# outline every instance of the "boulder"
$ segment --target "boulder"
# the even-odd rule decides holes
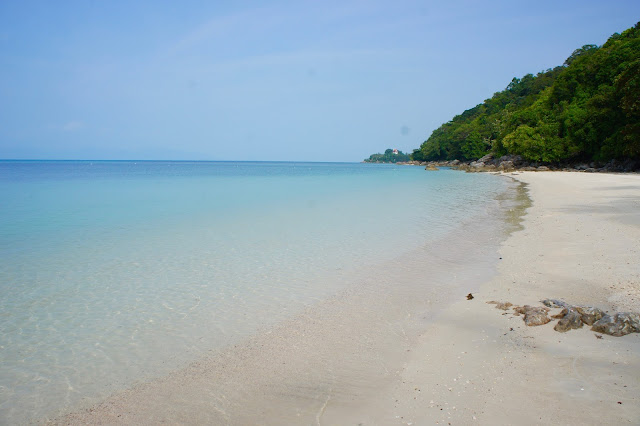
[[[640,314],[636,313],[625,312],[614,314],[613,316],[606,314],[601,319],[594,323],[591,329],[593,331],[618,337],[632,333],[640,333]]]
[[[549,171],[549,168],[546,166],[540,166],[535,170],[540,171]]]
[[[524,315],[524,321],[527,326],[534,326],[543,325],[551,321],[547,314],[548,308],[538,307],[533,307],[529,305],[514,308],[514,311]]]
[[[510,171],[514,169],[514,163],[511,161],[503,161],[499,163],[498,170]]]
[[[477,162],[481,163],[485,163],[489,161],[493,158],[493,156],[492,154],[488,154],[484,156],[477,160]]]
[[[605,314],[601,309],[593,307],[585,306],[576,306],[575,308],[580,315],[583,323],[590,326],[602,318]]]
[[[554,331],[555,330],[559,332],[564,332],[568,331],[572,329],[577,329],[583,326],[581,315],[575,308],[571,307],[569,308],[564,308],[560,315],[562,315],[562,317],[554,327]]]

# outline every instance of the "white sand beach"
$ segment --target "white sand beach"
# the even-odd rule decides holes
[[[539,301],[545,298],[560,298],[571,303],[595,306],[610,311],[640,311],[640,175],[591,174],[554,172],[522,172],[512,177],[527,184],[533,203],[524,220],[524,229],[513,234],[501,247],[499,273],[479,290],[476,299],[460,301],[449,308],[421,339],[395,388],[388,397],[394,403],[392,411],[379,407],[369,419],[378,424],[484,424],[489,425],[568,424],[640,424],[640,333],[621,337],[603,336],[600,340],[588,327],[563,333],[553,331],[554,322],[536,327],[526,327],[521,319],[485,303],[492,300],[542,306]],[[326,424],[341,423],[337,416]]]
[[[375,321],[358,309],[348,323],[331,312],[347,312],[350,304],[359,303],[370,311],[390,309],[396,319],[403,307],[384,294],[355,294],[346,298],[327,301],[292,324],[192,366],[170,376],[115,395],[99,405],[54,421],[63,424],[313,424],[331,425],[362,424],[526,425],[531,424],[640,424],[640,334],[599,338],[587,327],[562,334],[553,330],[554,323],[528,328],[520,318],[486,303],[493,300],[541,306],[540,299],[557,298],[575,304],[595,306],[610,311],[640,311],[640,176],[551,172],[523,172],[506,175],[527,184],[532,204],[523,220],[523,229],[513,233],[496,252],[493,246],[467,248],[470,261],[499,256],[496,274],[461,277],[454,291],[447,291],[448,277],[428,277],[436,284],[429,300],[417,300],[405,310],[408,316],[421,309],[426,315],[418,330],[405,330],[383,315]],[[379,329],[388,330],[386,338],[368,339]],[[446,306],[433,317],[428,314],[430,307],[440,304]],[[463,297],[467,289],[476,296],[472,301]],[[425,272],[431,260],[425,259]]]

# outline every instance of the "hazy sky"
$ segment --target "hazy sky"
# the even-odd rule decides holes
[[[622,31],[640,21],[640,0],[469,1],[243,1],[56,1],[0,0],[0,158],[85,159],[169,159],[359,161],[390,146],[411,152],[442,123],[505,88],[512,78],[560,65],[576,48],[586,44],[603,44],[612,33]]]

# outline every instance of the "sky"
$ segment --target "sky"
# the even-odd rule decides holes
[[[284,1],[179,1],[55,1],[0,0],[0,159],[126,159],[175,160],[358,161],[391,147],[411,153],[440,125],[505,88],[512,78],[558,66],[577,48],[586,44],[602,45],[612,33],[624,31],[640,20],[640,1],[546,0],[536,1],[458,0],[438,1]]]

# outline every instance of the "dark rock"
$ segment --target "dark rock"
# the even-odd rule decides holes
[[[466,296],[467,300],[471,300],[474,299],[474,295],[473,297],[472,293],[470,293]]]
[[[581,319],[583,323],[590,326],[602,318],[606,314],[598,308],[586,306],[578,306],[574,308],[579,312],[580,316],[581,314]]]
[[[625,312],[623,313],[618,313],[612,316],[607,314],[602,317],[601,319],[594,323],[591,329],[593,331],[618,337],[632,333],[640,333],[640,314]]]
[[[515,165],[525,165],[521,156],[517,155],[505,155],[496,160],[493,160],[498,164],[499,164],[503,162],[510,162],[514,164]]]
[[[575,308],[564,308],[561,314],[563,316],[554,327],[554,331],[555,330],[559,332],[564,332],[568,331],[572,329],[577,329],[583,326],[581,315]]]

